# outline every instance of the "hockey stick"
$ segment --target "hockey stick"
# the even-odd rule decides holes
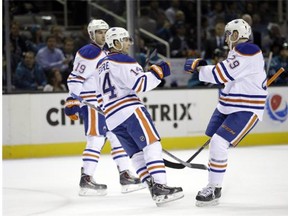
[[[189,165],[187,166],[187,163],[191,164],[190,162],[207,146],[209,145],[210,141],[210,139],[206,141],[188,160],[184,163],[181,162],[182,160],[173,155],[173,157],[171,155],[173,154],[169,153],[169,157],[170,156],[176,160],[181,163],[175,163],[170,161],[164,160],[165,166],[176,169],[182,169],[186,167],[190,167],[192,165]],[[267,87],[271,85],[271,83],[281,75],[285,70],[282,66],[267,82]],[[163,153],[164,151],[167,155],[167,150],[166,153],[163,149]]]
[[[149,56],[150,50],[147,51],[147,57],[145,62],[144,69],[146,72],[148,69],[148,65],[151,59],[155,57],[157,54],[157,49],[156,50],[155,48]]]
[[[210,141],[210,139],[206,141],[197,151],[198,152],[196,152],[185,162],[185,164],[180,161],[183,161],[170,153],[168,155],[170,156],[179,162],[181,163],[175,163],[164,159],[165,166],[176,169],[182,169],[186,167],[190,167],[190,165],[186,166],[188,165],[186,163],[191,164],[193,163],[190,163],[204,148],[209,145]],[[166,153],[163,149],[163,153],[164,151],[167,155],[167,150]],[[205,166],[207,168],[204,164],[203,166]]]
[[[78,96],[73,93],[71,93],[71,95],[72,97],[77,99],[78,100],[82,103],[94,109],[102,115],[104,116],[105,115],[103,111],[102,111],[100,107],[96,106],[95,105],[88,102],[79,96]]]
[[[166,150],[164,149],[162,149],[163,152],[177,161],[181,163],[180,165],[184,165],[186,167],[197,169],[207,170],[208,169],[206,165],[203,164],[189,163],[191,161],[187,162],[189,161],[186,162],[178,158]],[[168,162],[171,162],[164,159],[164,163],[167,167],[166,162],[170,163]]]
[[[272,82],[273,82],[286,70],[282,67],[267,81],[267,86],[270,86]]]
[[[273,53],[274,52],[269,52],[269,55],[266,67],[266,72],[268,75],[270,67],[272,59]]]

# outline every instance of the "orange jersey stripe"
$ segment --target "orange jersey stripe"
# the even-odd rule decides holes
[[[219,75],[222,80],[222,81],[226,83],[227,81],[223,75],[219,67],[218,68],[218,63],[216,66],[216,69]]]
[[[106,114],[114,108],[124,103],[128,102],[137,101],[141,101],[137,98],[130,98],[132,99],[128,99],[121,101],[118,103],[112,106],[105,110],[105,114]]]
[[[139,85],[139,88],[135,91],[138,93],[141,91],[144,80],[145,79],[141,79],[141,81]]]
[[[114,151],[110,154],[114,155],[120,153],[127,153],[123,150],[118,150],[120,151]]]
[[[232,145],[235,146],[240,142],[240,141],[247,133],[253,126],[257,120],[258,118],[256,114],[254,114],[251,121],[250,122],[247,126],[246,128],[235,141],[233,141]]]
[[[147,122],[146,117],[145,119],[142,112],[139,108],[135,110],[137,111],[136,112],[138,116],[139,116],[142,123],[148,135],[149,140],[149,144],[151,144],[157,141],[158,140],[157,137],[154,136],[152,131],[149,125],[149,122]]]
[[[208,163],[208,165],[213,167],[220,168],[226,168],[227,166],[227,164],[222,165],[218,165],[213,163]]]
[[[97,129],[96,126],[96,111],[94,109],[90,108],[89,107],[91,117],[90,115],[90,118],[91,119],[90,126],[90,130],[89,135],[95,136],[97,135],[96,130]]]
[[[150,171],[154,169],[161,168],[161,169],[165,169],[165,166],[163,165],[156,165],[158,166],[153,166],[146,168]]]
[[[144,177],[142,176],[149,175],[149,172],[147,171],[145,171],[140,174],[138,174],[141,179]]]
[[[229,102],[242,102],[256,104],[265,104],[265,101],[248,100],[242,99],[232,99],[220,97],[220,101],[221,100]]]
[[[93,157],[99,159],[99,156],[93,155],[94,154],[85,153],[81,155],[84,156]]]

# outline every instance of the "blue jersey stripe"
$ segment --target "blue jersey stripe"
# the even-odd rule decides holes
[[[106,118],[106,119],[110,117],[114,114],[120,110],[129,106],[138,105],[142,105],[142,103],[140,102],[137,102],[133,103],[127,104],[116,109],[112,112],[107,115]]]
[[[217,84],[221,84],[221,83],[217,77],[216,73],[215,69],[216,71],[216,67],[217,66],[213,67],[212,72],[214,79],[215,80]]]
[[[230,104],[220,101],[219,102],[220,104],[224,106],[235,107],[244,108],[253,109],[264,110],[264,106],[254,106],[246,105],[234,104]]]
[[[234,79],[234,78],[230,76],[230,75],[227,70],[224,64],[222,63],[224,62],[220,62],[220,65],[224,72],[227,78],[228,77],[232,82]]]

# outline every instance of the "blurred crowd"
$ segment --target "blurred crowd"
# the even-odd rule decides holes
[[[266,70],[269,78],[282,66],[288,71],[288,47],[282,24],[277,19],[277,5],[272,1],[250,1],[246,0],[234,1],[218,1],[214,0],[201,1],[201,50],[199,51],[197,45],[197,0],[175,0],[167,1],[153,0],[141,1],[137,25],[164,40],[170,43],[170,58],[196,58],[201,57],[214,64],[224,59],[229,50],[224,41],[224,32],[225,24],[233,19],[242,18],[251,25],[253,33],[250,39],[262,49],[266,62]],[[69,31],[55,21],[49,25],[40,22],[24,23],[19,19],[19,15],[36,14],[40,11],[30,5],[30,9],[23,10],[23,5],[19,6],[22,10],[17,9],[17,4],[11,4],[10,27],[10,53],[11,75],[13,90],[67,91],[66,80],[72,69],[74,57],[78,49],[85,44],[90,43],[86,28],[88,20],[81,23],[81,29],[74,31]],[[137,46],[137,58],[144,67],[147,51],[156,48],[160,54],[165,54],[165,47],[153,39],[137,34],[135,38],[135,46]],[[125,1],[99,1],[102,6],[124,17],[126,16]],[[2,59],[3,71],[2,81],[4,90],[7,82],[6,66],[7,64],[5,44],[3,43]],[[196,86],[207,85],[198,81],[197,75],[191,75],[191,79],[187,81],[187,87],[192,88]],[[288,76],[284,72],[272,85],[288,85]],[[97,17],[105,20],[112,26],[120,25],[116,20],[102,13],[96,13],[102,17]],[[3,41],[5,41],[4,32],[5,28],[3,28]]]

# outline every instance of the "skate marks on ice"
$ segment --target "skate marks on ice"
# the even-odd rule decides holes
[[[220,215],[224,216],[237,215],[269,216],[274,215],[287,215],[288,209],[288,173],[284,165],[288,163],[288,145],[280,145],[278,146],[255,147],[231,149],[229,155],[229,162],[220,199],[218,206],[201,208],[195,206],[195,196],[200,189],[206,186],[207,176],[207,171],[188,169],[178,170],[167,168],[168,184],[172,186],[183,186],[184,198],[157,208],[147,188],[127,194],[122,194],[119,182],[119,175],[115,164],[109,155],[102,155],[95,178],[100,183],[105,183],[108,187],[106,196],[96,197],[78,197],[80,176],[79,169],[81,165],[81,157],[48,158],[17,160],[2,160],[2,213],[6,216],[90,216],[116,216],[143,215],[151,216],[188,215],[211,216]],[[205,150],[195,159],[195,163],[206,163],[209,151]],[[173,152],[185,160],[193,154],[195,150]]]

